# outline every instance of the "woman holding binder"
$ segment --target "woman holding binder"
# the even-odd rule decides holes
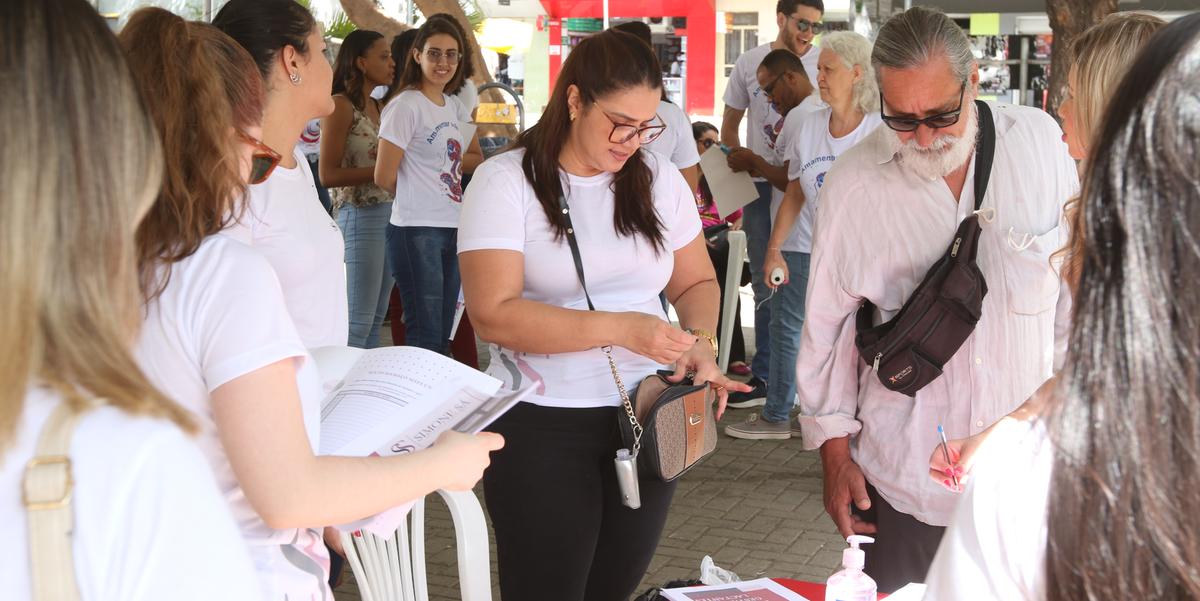
[[[137,349],[138,362],[153,383],[191,412],[200,429],[199,440],[253,558],[265,599],[329,598],[327,557],[319,528],[361,519],[443,488],[462,490],[472,487],[488,463],[488,452],[503,445],[499,436],[447,434],[428,450],[393,458],[317,456],[322,388],[311,358],[287,311],[285,296],[269,261],[228,233],[228,224],[248,209],[247,186],[268,179],[281,157],[262,142],[261,114],[266,98],[252,57],[227,36],[207,24],[189,23],[161,9],[146,8],[133,15],[119,37],[166,151],[165,185],[138,232],[138,258],[145,300],[145,319]]]
[[[624,382],[635,382],[672,363],[679,378],[689,371],[718,389],[722,411],[728,389],[746,388],[725,378],[716,365],[714,340],[719,302],[718,286],[706,250],[692,192],[673,164],[639,148],[663,131],[655,116],[661,94],[661,69],[650,48],[631,34],[606,30],[581,42],[568,56],[542,119],[518,138],[513,149],[493,157],[478,170],[463,207],[459,244],[465,294],[478,335],[491,343],[490,373],[512,390],[534,387],[535,393],[492,425],[509,442],[485,478],[486,497],[496,537],[501,591],[504,599],[554,599],[558,601],[614,601],[628,599],[645,572],[664,524],[675,486],[643,473],[640,509],[622,506],[613,460],[620,443],[616,422],[621,401],[602,346],[610,346]],[[589,311],[566,237],[577,238],[588,290],[597,310]],[[683,330],[669,323],[658,296],[664,291],[678,313]],[[562,201],[569,203],[571,227],[566,222]]]
[[[464,113],[459,102],[445,93],[446,86],[454,78],[464,57],[465,43],[457,28],[441,18],[429,20],[420,28],[409,55],[399,60],[404,65],[398,95],[385,106],[380,127],[379,153],[375,166],[374,183],[395,196],[387,235],[388,262],[401,297],[407,344],[446,354],[460,288],[459,267],[454,251],[463,192],[462,173],[472,172],[482,159],[475,136],[464,137]]]

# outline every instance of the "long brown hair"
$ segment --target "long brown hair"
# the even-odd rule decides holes
[[[419,28],[411,49],[403,58],[402,74],[395,90],[396,94],[409,89],[419,89],[424,76],[420,65],[415,59],[414,52],[423,52],[425,45],[432,36],[441,34],[450,36],[456,41],[460,58],[459,63],[455,65],[456,70],[455,74],[444,89],[449,90],[449,84],[457,81],[464,62],[470,59],[465,53],[466,45],[461,33],[461,28],[450,22],[454,18],[447,15],[446,18],[430,18]],[[397,69],[401,69],[400,58],[394,58],[397,63]]]
[[[1108,100],[1142,47],[1167,22],[1154,15],[1127,12],[1111,14],[1073,40],[1070,52],[1078,84],[1074,92],[1074,129],[1082,139],[1085,148],[1090,147],[1101,121]],[[1065,220],[1069,227],[1071,236],[1067,247],[1057,252],[1056,256],[1065,256],[1063,270],[1064,280],[1074,287],[1078,282],[1081,258],[1084,246],[1083,207],[1078,196],[1069,201],[1065,208]]]
[[[377,32],[359,29],[352,32],[345,37],[334,62],[334,67],[331,94],[343,94],[350,100],[353,106],[361,111],[365,106],[365,99],[363,95],[363,86],[366,79],[365,73],[357,66],[357,59],[363,57],[373,44],[385,36]]]
[[[56,391],[76,410],[87,406],[89,397],[129,413],[166,417],[191,432],[195,429],[189,413],[154,389],[139,368],[131,350],[141,319],[133,236],[137,222],[161,184],[162,160],[157,133],[147,116],[114,36],[92,6],[82,0],[13,0],[0,3],[0,140],[0,283],[0,453],[11,446],[30,387],[41,386]]]
[[[195,253],[205,238],[220,231],[243,213],[245,202],[230,202],[245,197],[246,186],[241,177],[233,131],[261,123],[265,90],[252,57],[237,42],[211,25],[187,21],[161,8],[142,8],[132,16],[119,37],[150,114],[161,135],[166,161],[165,179],[159,198],[138,229],[138,259],[145,299],[154,299],[167,285],[170,270],[159,270],[161,264],[171,265]]]
[[[575,85],[584,103],[589,104],[610,93],[639,86],[657,90],[661,87],[661,68],[651,49],[635,36],[621,31],[608,30],[587,38],[572,50],[564,64],[545,111],[537,123],[519,136],[511,147],[524,149],[523,170],[558,237],[566,236],[566,222],[559,207],[559,198],[564,193],[559,157],[567,141],[572,125],[569,114],[568,88]],[[622,236],[642,235],[659,251],[665,248],[663,225],[652,200],[652,174],[640,147],[615,175],[612,185],[615,197],[614,228]]]
[[[1200,598],[1200,515],[1194,508],[1200,493],[1200,298],[1194,286],[1200,275],[1200,172],[1196,168],[1200,138],[1200,14],[1190,14],[1166,26],[1147,43],[1113,94],[1085,172],[1083,197],[1086,240],[1067,357],[1047,422],[1054,455],[1047,514],[1046,597],[1049,601],[1112,599],[1184,600]]]

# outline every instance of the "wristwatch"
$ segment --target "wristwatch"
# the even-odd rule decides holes
[[[713,350],[714,358],[718,356],[718,343],[714,335],[706,330],[700,329],[692,329],[690,328],[685,331],[693,335],[707,340],[710,344]]]

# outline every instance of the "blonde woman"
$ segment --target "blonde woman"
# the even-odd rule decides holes
[[[157,133],[145,114],[114,37],[92,7],[83,0],[18,0],[0,3],[0,134],[5,142],[0,148],[0,276],[0,402],[0,531],[8,545],[0,576],[5,599],[260,599],[250,560],[204,458],[188,435],[197,429],[189,413],[155,389],[139,369],[131,353],[140,313],[133,233],[162,183],[162,161]],[[109,153],[79,152],[102,139]],[[49,529],[46,522],[64,513],[67,521]],[[54,431],[61,437],[58,445],[45,446]]]
[[[1068,96],[1060,106],[1064,135],[1071,156],[1083,164],[1088,160],[1088,148],[1097,135],[1106,104],[1141,49],[1167,23],[1154,15],[1135,13],[1120,13],[1109,16],[1076,38],[1071,50],[1073,56],[1068,85]],[[962,491],[974,461],[974,455],[980,444],[996,429],[1038,417],[1042,399],[1053,389],[1055,380],[1051,379],[1017,410],[988,429],[972,437],[950,441],[944,454],[940,446],[933,450],[930,461],[930,477],[952,490]],[[1064,281],[1074,289],[1078,281],[1085,237],[1082,228],[1083,212],[1082,197],[1078,197],[1066,205],[1066,219],[1071,228],[1071,242],[1059,254],[1065,256],[1062,271]]]

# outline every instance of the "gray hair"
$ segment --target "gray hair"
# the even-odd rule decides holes
[[[852,92],[854,105],[866,114],[879,110],[879,92],[874,69],[872,65],[872,43],[860,34],[848,31],[839,31],[826,34],[821,39],[820,51],[830,51],[837,55],[848,69],[852,69],[856,66],[860,67],[863,76],[853,86]]]
[[[875,69],[877,80],[881,78],[882,68],[905,69],[918,67],[943,56],[947,59],[957,79],[967,82],[975,61],[967,36],[957,24],[942,12],[924,7],[914,7],[889,19],[879,31],[872,55],[872,63]]]

